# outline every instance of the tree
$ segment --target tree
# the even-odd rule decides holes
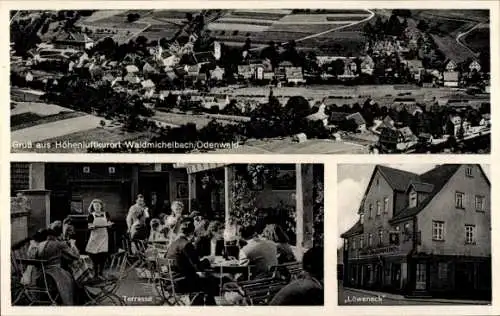
[[[429,29],[429,26],[427,22],[428,21],[422,20],[421,19],[417,25],[417,28],[422,31],[425,32]]]
[[[185,14],[185,17],[188,22],[191,22],[193,19],[193,14],[189,12]]]
[[[141,35],[137,37],[135,41],[136,45],[140,47],[145,47],[147,45],[148,41],[148,40],[145,36]]]
[[[385,26],[386,28],[386,34],[395,36],[399,36],[401,35],[403,30],[400,21],[399,23],[399,18],[395,15],[391,15],[391,16]]]
[[[304,97],[300,96],[294,96],[289,99],[288,100],[285,106],[286,112],[287,112],[287,116],[290,120],[294,121],[298,119],[301,119],[305,117],[310,114],[310,107],[309,103]]]
[[[138,13],[129,13],[127,16],[127,22],[131,23],[136,21],[139,20],[140,16]]]

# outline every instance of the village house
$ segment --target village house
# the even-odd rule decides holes
[[[361,68],[361,73],[368,75],[373,75],[374,67],[375,65],[373,59],[368,55],[364,57],[363,58],[360,66]]]
[[[483,114],[480,122],[480,126],[490,127],[491,125],[491,114]]]
[[[418,140],[409,127],[396,128],[382,127],[380,129],[380,134],[378,144],[382,146],[386,150],[393,152],[402,151],[406,149]]]
[[[357,76],[357,65],[354,61],[354,60],[348,58],[344,60],[344,71],[342,75],[338,76],[338,78],[352,78],[356,76]]]
[[[285,77],[288,83],[297,85],[300,84],[304,84],[306,81],[303,76],[303,74],[302,67],[286,67],[285,70]]]
[[[444,127],[444,130],[446,134],[451,135],[455,137],[459,137],[462,129],[462,136],[468,134],[471,127],[471,124],[466,119],[462,119],[460,116],[456,115],[457,116],[449,116],[449,117]]]
[[[211,70],[210,73],[210,77],[212,80],[221,81],[224,79],[225,70],[222,68],[218,66],[216,66],[215,69]]]
[[[359,112],[355,112],[357,113],[354,113],[347,115],[345,119],[348,120],[352,120],[356,123],[357,129],[357,131],[362,132],[366,131],[367,128],[365,119],[363,117]]]
[[[421,60],[406,60],[406,65],[413,79],[417,81],[417,82],[421,80],[421,76],[424,70],[424,68]]]
[[[429,133],[420,133],[418,136],[418,142],[421,144],[428,145],[432,144],[433,140],[433,136]]]
[[[256,70],[249,65],[238,65],[238,73],[239,77],[245,80],[250,80],[254,77],[255,71]]]
[[[468,69],[470,73],[476,72],[480,72],[481,71],[481,67],[480,63],[476,60],[474,60],[469,64]]]
[[[61,31],[56,37],[53,43],[56,48],[70,48],[78,50],[86,50],[91,49],[94,45],[94,41],[90,38],[84,33],[75,32],[71,32]]]
[[[445,70],[443,74],[443,83],[445,87],[458,87],[459,79],[459,74],[457,70],[457,63],[452,60],[451,60],[445,65]]]
[[[450,164],[436,166],[429,171],[419,174],[378,165],[375,167],[359,207],[359,220],[348,230],[341,235],[344,240],[344,286],[395,292],[408,295],[437,297],[443,295],[459,298],[491,299],[491,225],[490,182],[480,165],[467,165]]]

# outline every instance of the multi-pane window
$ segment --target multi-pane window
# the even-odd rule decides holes
[[[484,196],[475,195],[475,207],[477,211],[484,211],[485,209],[485,200]]]
[[[359,244],[359,248],[362,249],[364,248],[364,238],[362,235],[360,238]]]
[[[384,199],[384,213],[388,213],[389,207],[389,200],[386,196]]]
[[[444,222],[438,221],[433,221],[432,224],[432,239],[435,240],[441,241],[444,240]]]
[[[376,204],[376,215],[379,216],[381,215],[381,208],[380,201],[377,201]]]
[[[383,244],[383,230],[379,230],[378,232],[379,242],[380,245]]]
[[[455,204],[456,208],[458,208],[463,209],[464,207],[465,194],[457,191],[455,195]]]
[[[466,167],[465,170],[466,176],[471,177],[473,176],[472,171],[472,167]]]
[[[370,233],[368,236],[368,245],[370,248],[373,244],[373,235]]]
[[[354,251],[356,248],[356,241],[354,237],[351,244],[351,247]]]
[[[475,225],[465,225],[465,240],[466,244],[471,244],[475,243]]]
[[[417,192],[413,191],[411,191],[409,195],[409,207],[416,207],[417,205]]]

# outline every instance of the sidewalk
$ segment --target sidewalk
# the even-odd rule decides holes
[[[346,287],[343,289],[355,292],[362,293],[368,295],[379,296],[394,300],[402,300],[418,302],[430,302],[450,304],[465,305],[491,305],[491,301],[475,300],[463,300],[453,299],[431,298],[413,298],[402,295],[395,294],[391,293],[381,292],[354,288]]]

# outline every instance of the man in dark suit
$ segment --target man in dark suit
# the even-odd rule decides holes
[[[167,253],[166,258],[174,261],[171,267],[174,278],[183,277],[176,285],[177,292],[184,293],[202,292],[205,294],[204,305],[215,305],[215,301],[214,297],[218,291],[217,284],[212,278],[206,276],[203,271],[210,266],[209,262],[205,260],[201,261],[199,256],[193,243],[195,226],[192,219],[187,218],[182,220],[179,227],[179,234],[176,240],[170,246]]]

